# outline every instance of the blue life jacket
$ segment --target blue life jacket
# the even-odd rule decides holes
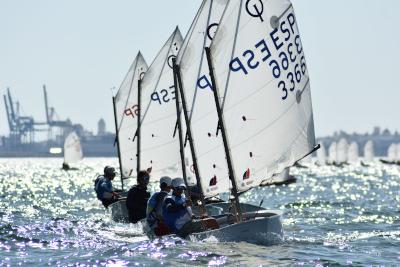
[[[168,195],[168,192],[162,191],[154,193],[148,201],[147,206],[147,222],[150,227],[153,228],[157,227],[158,222],[162,220],[162,208],[164,200]]]
[[[192,220],[192,213],[190,208],[185,206],[186,201],[185,197],[172,195],[165,198],[164,203],[162,209],[162,213],[164,221],[171,231],[175,233],[180,229],[188,222]]]
[[[95,181],[95,188],[94,188],[98,199],[100,200],[104,199],[104,194],[105,192],[112,193],[113,191],[112,184],[110,180],[109,180],[105,177],[101,175],[102,176],[97,177]]]

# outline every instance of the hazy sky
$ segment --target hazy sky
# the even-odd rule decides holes
[[[98,119],[105,118],[108,130],[114,131],[110,88],[119,86],[137,52],[141,50],[149,65],[177,24],[185,35],[202,0],[0,0],[0,90],[2,96],[10,86],[14,98],[19,98],[25,115],[33,115],[38,122],[46,120],[41,84],[47,84],[50,105],[55,107],[61,119],[69,118],[76,123],[81,123],[90,130],[96,130]],[[400,90],[400,69],[397,65],[400,61],[400,31],[399,0],[293,0],[301,35],[306,54],[311,81],[316,132],[317,136],[330,134],[339,129],[362,132],[370,131],[374,125],[400,130],[399,110]],[[0,107],[0,134],[9,133],[2,97]]]

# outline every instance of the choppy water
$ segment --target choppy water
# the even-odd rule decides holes
[[[273,246],[259,246],[246,243],[222,243],[215,240],[193,242],[176,238],[161,239],[149,241],[138,226],[114,223],[96,199],[93,190],[93,182],[96,172],[101,172],[104,165],[118,163],[113,159],[87,159],[80,165],[80,170],[65,172],[59,169],[62,161],[58,159],[0,159],[0,266],[42,266],[46,265],[113,266],[183,266],[187,265],[198,266],[289,266],[379,266],[400,266],[400,167],[377,164],[372,167],[347,167],[340,169],[333,167],[314,167],[310,169],[293,169],[292,173],[298,177],[298,183],[289,186],[256,189],[242,196],[242,201],[257,204],[265,197],[263,207],[284,210],[283,220],[285,236],[281,243]]]

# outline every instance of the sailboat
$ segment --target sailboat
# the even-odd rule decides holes
[[[149,68],[140,53],[135,60],[119,91],[115,103],[121,102],[126,107],[122,109],[115,104],[116,114],[122,114],[122,118],[128,116],[118,124],[118,133],[121,173],[121,184],[127,177],[136,177],[138,170],[145,169],[154,177],[167,176],[183,176],[180,171],[181,161],[179,150],[179,143],[175,134],[176,130],[176,118],[175,95],[173,83],[172,57],[176,57],[182,44],[182,37],[177,27],[157,55]],[[113,219],[117,221],[128,221],[128,212],[126,208],[126,199],[123,198],[110,206]],[[126,93],[127,84],[129,89],[129,94]]]
[[[335,141],[331,143],[328,150],[329,156],[329,165],[335,165],[337,160],[337,144]]]
[[[361,165],[366,167],[370,165],[369,164],[373,162],[374,160],[375,155],[374,150],[374,144],[372,140],[368,140],[370,141],[367,141],[364,147],[364,159],[365,160],[361,161]]]
[[[336,156],[337,156],[336,160],[336,164],[338,167],[342,167],[344,165],[348,163],[348,152],[349,146],[347,141],[345,138],[341,138],[337,144],[337,149]]]
[[[77,168],[72,168],[71,169],[70,164],[79,162],[83,159],[83,155],[82,148],[79,137],[78,136],[75,132],[70,132],[72,133],[69,133],[64,142],[64,161],[62,167],[63,170],[77,170]]]
[[[317,158],[315,164],[318,166],[322,166],[326,165],[327,161],[326,160],[326,151],[324,146],[321,142],[320,147],[320,148],[321,149],[317,150],[316,155]]]
[[[347,158],[348,158],[348,162],[352,164],[358,163],[359,159],[359,155],[358,144],[356,142],[352,142],[349,147],[348,149],[348,153]]]
[[[396,161],[400,159],[398,159],[398,148],[397,144],[393,143],[388,147],[387,154],[387,158],[385,159],[380,159],[381,162],[385,164],[396,164]]]
[[[139,114],[139,92],[138,88],[140,79],[142,78],[148,67],[146,62],[141,53],[139,52],[130,67],[115,97],[113,97],[114,118],[116,133],[116,143],[118,150],[118,154],[120,173],[121,188],[122,192],[119,194],[123,197],[116,202],[110,205],[112,219],[115,221],[127,222],[129,218],[126,206],[126,198],[127,192],[125,189],[125,180],[136,176],[139,166],[138,150],[139,138],[137,135],[137,129]]]
[[[218,161],[210,166],[209,176],[201,175],[202,194],[212,196],[218,192],[231,192],[233,196],[230,202],[219,206],[224,209],[217,219],[219,229],[192,234],[196,238],[204,238],[214,236],[223,241],[246,241],[253,242],[282,236],[281,213],[253,206],[244,207],[239,200],[239,194],[259,186],[275,174],[280,173],[315,150],[315,141],[309,78],[291,1],[259,1],[263,8],[249,5],[249,1],[228,1],[216,32],[206,53],[209,74],[198,68],[193,71],[197,76],[194,83],[187,85],[183,80],[187,74],[184,70],[185,57],[179,58],[175,70],[179,83],[178,88],[182,96],[190,94],[188,90],[196,90],[196,98],[204,98],[206,106],[212,105],[210,99],[214,98],[217,118],[212,117],[205,123],[198,122],[204,117],[196,118],[196,106],[192,103],[189,120],[188,111],[184,109],[186,125],[189,133],[193,130],[192,142],[200,144],[196,148],[200,149],[205,144],[199,139],[214,143],[212,150],[220,150],[223,154],[206,162]],[[205,27],[210,28],[210,13],[205,13]],[[207,42],[207,30],[194,31],[194,33],[203,33],[203,44]],[[215,174],[218,168],[227,168],[229,174]],[[185,54],[194,55],[193,48]],[[225,159],[226,165],[219,163],[221,158]],[[199,163],[199,173],[203,169]],[[230,206],[232,214],[227,214]],[[203,5],[212,1],[203,1]],[[203,155],[197,151],[191,151],[197,154]],[[201,61],[205,56],[200,54]]]
[[[399,143],[395,146],[397,147],[396,160],[396,164],[399,165],[400,165],[400,143]]]

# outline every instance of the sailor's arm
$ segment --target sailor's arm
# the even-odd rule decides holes
[[[186,209],[186,203],[177,203],[171,199],[166,199],[165,202],[166,208],[168,212],[177,212],[183,209]]]

